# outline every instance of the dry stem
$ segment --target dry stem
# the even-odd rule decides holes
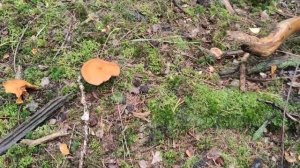
[[[88,134],[89,126],[88,127],[89,121],[89,113],[87,103],[85,97],[84,87],[81,81],[81,76],[78,77],[78,82],[81,93],[81,102],[84,108],[83,107],[84,112],[83,116],[81,118],[84,122],[84,139],[82,149],[80,154],[79,167],[80,168],[84,167],[83,166],[84,161],[84,157],[86,153],[87,147],[88,138]]]
[[[42,144],[46,142],[54,139],[59,137],[68,135],[69,133],[61,131],[57,131],[59,132],[56,132],[52,134],[48,135],[38,139],[33,140],[27,139],[25,139],[21,140],[21,143],[25,144],[32,147]]]
[[[282,154],[281,161],[281,167],[284,167],[284,161],[285,147],[284,143],[285,139],[285,125],[286,115],[288,112],[288,106],[291,93],[292,87],[292,85],[290,85],[288,92],[287,98],[286,101],[284,108],[283,114],[282,125],[282,135],[281,144],[282,142],[281,147]],[[295,78],[298,71],[299,65],[300,64],[298,64],[294,72],[292,80],[292,83],[297,79]]]

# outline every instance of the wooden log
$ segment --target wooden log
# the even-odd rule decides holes
[[[266,37],[260,38],[243,33],[244,32],[234,31],[228,32],[229,37],[233,39],[242,43],[241,48],[246,52],[250,53],[254,55],[265,57],[269,56],[275,52],[280,46],[284,41],[292,35],[300,31],[300,16],[292,18],[283,21],[277,24],[276,28]]]

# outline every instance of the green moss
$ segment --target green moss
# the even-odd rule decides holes
[[[199,158],[195,156],[193,156],[187,159],[182,167],[185,168],[194,168],[194,164],[195,166],[197,162],[198,162]]]
[[[29,67],[31,68],[27,68],[24,72],[24,79],[25,79],[29,82],[33,84],[38,86],[39,85],[40,85],[41,80],[44,76],[44,73],[36,67]]]
[[[0,156],[0,161],[4,161],[2,162],[0,162],[0,166],[2,167],[6,167],[13,168],[13,167],[24,168],[30,167],[33,163],[33,154],[37,152],[38,149],[35,147],[26,147],[18,145],[13,145],[7,152],[5,155]]]
[[[163,61],[157,49],[152,48],[148,48],[146,52],[147,55],[146,59],[147,57],[147,61],[146,63],[149,70],[156,74],[160,73],[163,68],[162,65],[163,67]]]
[[[22,107],[19,111],[19,107],[15,104],[7,104],[0,107],[0,116],[7,119],[2,120],[0,123],[0,136],[4,136],[6,134],[18,123],[18,119],[21,121],[27,117],[29,116],[29,112],[25,110],[22,109]]]
[[[170,150],[163,153],[163,161],[167,168],[168,167],[172,167],[172,164],[173,166],[176,162],[176,158],[177,159],[179,158],[179,154],[173,150]]]
[[[149,107],[152,113],[154,125],[165,134],[172,134],[173,136],[177,133],[190,128],[196,128],[200,130],[211,128],[221,128],[242,129],[247,128],[253,132],[266,120],[266,118],[272,114],[279,114],[272,109],[257,101],[258,98],[278,102],[282,100],[277,96],[265,93],[254,93],[250,92],[246,93],[241,93],[237,90],[230,89],[216,90],[208,87],[202,84],[191,84],[183,83],[184,93],[184,104],[178,107],[178,99],[174,92],[162,87],[157,93],[159,98],[151,100],[149,103]],[[175,87],[179,85],[178,81],[175,85],[171,83]]]
[[[54,125],[50,125],[44,124],[46,125],[43,125],[39,127],[37,127],[34,131],[30,132],[26,135],[26,138],[31,139],[37,139],[47,135],[49,135],[55,131],[54,129],[55,127]]]
[[[235,16],[230,14],[221,4],[217,3],[218,4],[212,5],[209,9],[209,13],[211,17],[215,19],[217,27],[218,27],[217,32],[216,30],[213,34],[212,40],[215,46],[220,48],[225,50],[226,46],[224,46],[223,41],[226,36],[226,30],[228,30],[229,25],[233,24],[234,22],[238,20],[239,19]]]

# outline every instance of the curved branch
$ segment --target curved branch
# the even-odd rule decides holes
[[[248,52],[255,55],[265,57],[269,56],[276,51],[283,42],[289,37],[295,33],[300,31],[300,16],[296,17],[285,20],[277,24],[276,28],[266,37],[260,38],[243,33],[242,32],[234,31],[228,33],[231,38],[235,40],[240,41],[242,44],[241,48],[246,52]]]

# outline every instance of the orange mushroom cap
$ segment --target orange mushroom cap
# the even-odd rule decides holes
[[[11,93],[15,94],[17,98],[16,103],[18,104],[22,104],[23,102],[22,98],[21,96],[27,92],[26,88],[36,89],[37,88],[33,85],[24,80],[21,80],[15,79],[13,80],[9,80],[3,83],[4,88],[6,93]]]
[[[119,76],[120,72],[120,68],[118,64],[111,62],[105,61],[101,59],[97,58],[94,58],[84,63],[81,69],[81,73],[84,80],[90,84],[95,85],[99,85],[106,81],[107,81],[113,76]]]

